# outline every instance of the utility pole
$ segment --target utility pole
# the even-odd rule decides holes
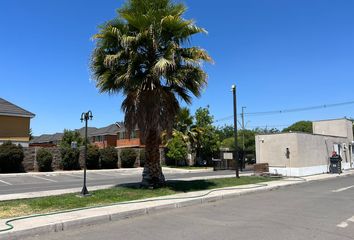
[[[242,134],[242,156],[241,171],[243,170],[245,161],[245,134],[244,130],[245,132],[244,116],[244,109],[247,107],[242,107],[242,111],[241,115],[242,119],[242,131],[243,129]]]
[[[236,85],[232,85],[233,99],[233,103],[234,121],[234,138],[235,146],[234,156],[235,162],[236,178],[239,178],[239,165],[238,154],[237,137],[237,108],[236,91]]]

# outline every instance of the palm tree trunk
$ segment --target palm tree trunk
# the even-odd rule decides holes
[[[160,163],[160,154],[159,150],[160,140],[160,136],[161,135],[157,134],[156,130],[150,130],[147,137],[145,149],[146,153],[146,160],[142,176],[143,177],[142,182],[142,186],[145,187],[151,187],[156,188],[161,187],[165,185],[165,177],[164,177]]]

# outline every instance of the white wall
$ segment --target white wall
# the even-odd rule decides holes
[[[349,143],[347,138],[326,136],[301,133],[280,133],[282,134],[260,135],[256,135],[256,149],[257,163],[268,163],[270,168],[270,172],[291,176],[303,176],[328,172],[329,158],[333,150],[333,145],[346,143],[348,147]],[[345,169],[351,168],[351,158],[348,148],[346,152],[342,151],[342,164]],[[287,157],[286,148],[289,149],[290,154]]]

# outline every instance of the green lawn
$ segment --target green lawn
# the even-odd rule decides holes
[[[104,190],[99,190],[91,192],[92,196],[83,198],[79,197],[75,194],[68,194],[56,196],[19,200],[3,201],[0,202],[0,218],[6,218],[26,215],[51,212],[60,210],[64,210],[84,207],[101,205],[147,198],[169,195],[184,192],[203,190],[226,187],[257,183],[274,180],[271,178],[250,176],[248,177],[241,177],[240,179],[232,178],[227,178],[206,180],[184,181],[168,181],[166,188],[154,189],[140,189],[138,184],[126,185]]]

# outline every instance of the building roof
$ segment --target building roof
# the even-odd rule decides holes
[[[98,136],[111,135],[115,135],[117,134],[119,129],[117,125],[116,124],[112,124],[110,125],[102,128],[90,127],[87,128],[88,137]],[[56,133],[54,134],[45,134],[38,136],[34,137],[30,142],[32,144],[51,143],[61,141],[62,137],[63,137],[63,133]],[[74,130],[78,132],[83,138],[85,135],[85,127],[78,129]]]
[[[63,133],[57,133],[53,134],[45,134],[38,136],[34,137],[30,142],[30,144],[47,143],[51,143],[56,142],[61,140],[63,136]]]
[[[4,99],[0,98],[0,115],[7,116],[12,116],[27,117],[32,118],[36,115],[14,104],[9,102]]]
[[[97,130],[92,132],[91,135],[92,136],[96,136],[113,135],[117,135],[118,131],[119,131],[119,127],[115,124],[111,124],[111,125],[101,128],[97,129]]]

